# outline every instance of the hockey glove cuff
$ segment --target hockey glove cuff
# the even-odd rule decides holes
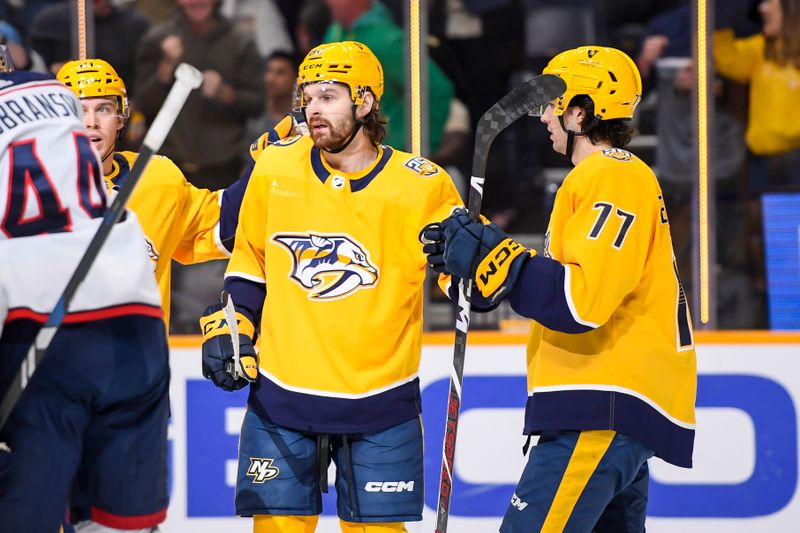
[[[234,369],[235,360],[230,330],[221,305],[217,304],[207,308],[200,320],[201,327],[203,334],[202,357],[202,370],[204,377],[211,380],[216,386],[228,391],[238,390],[257,379],[258,375],[258,357],[253,346],[254,327],[251,321],[243,314],[236,312],[239,332],[239,369],[244,378],[237,378]]]
[[[498,302],[507,295],[516,281],[526,261],[536,254],[535,250],[527,249],[519,243],[507,237],[485,256],[478,265],[475,276],[476,285],[481,295],[491,303]]]
[[[466,210],[460,208],[442,222],[445,237],[443,257],[447,271],[458,277],[474,279],[482,296],[491,302],[503,298],[513,286],[525,261],[535,253],[509,238],[503,230],[493,223],[474,222],[470,220]]]

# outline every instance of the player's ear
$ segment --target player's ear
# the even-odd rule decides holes
[[[363,98],[362,103],[358,106],[357,113],[358,118],[363,118],[368,115],[371,110],[375,105],[376,102],[373,94],[369,91],[365,91]]]
[[[569,118],[573,119],[571,121],[579,132],[581,130],[584,121],[586,117],[586,114],[582,107],[575,105],[577,106],[571,106],[566,109],[564,118],[566,124]]]
[[[580,106],[575,106],[575,119],[580,128],[581,131],[586,118],[587,115],[584,109]]]

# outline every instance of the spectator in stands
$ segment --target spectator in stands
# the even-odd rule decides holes
[[[145,16],[152,25],[156,25],[165,22],[171,18],[174,12],[175,6],[175,0],[131,0],[133,9]]]
[[[222,13],[241,29],[254,36],[258,52],[262,58],[268,57],[274,50],[292,50],[294,46],[289,34],[286,22],[278,9],[274,0],[231,0],[223,3]]]
[[[298,14],[295,35],[297,46],[299,56],[303,56],[321,43],[327,29],[331,22],[330,12],[324,0],[305,0],[301,9]]]
[[[29,36],[29,29],[36,15],[42,8],[60,0],[4,0],[0,5],[0,20],[4,20],[14,26],[21,35],[26,43]]]
[[[403,55],[403,30],[392,20],[387,8],[379,2],[371,0],[326,0],[334,23],[328,28],[323,42],[345,41],[350,40],[364,43],[373,51],[384,67],[385,91],[380,103],[382,114],[388,117],[387,136],[384,142],[390,146],[410,148],[406,144],[405,111],[405,97],[404,90],[406,78]],[[430,154],[438,150],[442,138],[443,128],[448,116],[453,92],[452,84],[435,63],[430,60],[428,75],[429,92],[428,97]]]
[[[762,0],[757,7],[763,20],[762,33],[750,37],[737,39],[732,28],[733,20],[717,21],[720,28],[714,35],[714,57],[717,73],[741,83],[749,83],[750,93],[746,141],[749,152],[750,188],[754,195],[769,191],[800,190],[800,109],[796,104],[800,89],[800,0]]]
[[[31,65],[31,60],[30,55],[24,44],[20,33],[7,21],[0,19],[0,44],[6,45],[11,56],[15,70],[28,70]]]
[[[296,57],[290,52],[282,50],[273,51],[266,61],[263,76],[265,95],[263,113],[258,117],[248,121],[246,139],[248,143],[255,140],[265,132],[270,130],[282,119],[292,111],[293,100],[298,64]],[[250,159],[249,153],[245,152],[246,158]]]
[[[648,24],[637,63],[645,81],[654,80],[658,95],[656,107],[656,128],[658,136],[656,147],[656,163],[665,203],[669,213],[675,253],[684,287],[692,300],[693,290],[692,261],[695,230],[692,223],[696,182],[696,165],[695,161],[696,131],[693,120],[686,120],[692,115],[695,71],[691,48],[691,10],[688,4],[657,15]],[[711,152],[713,160],[712,170],[716,188],[717,253],[718,271],[718,328],[752,328],[759,324],[753,280],[748,274],[750,258],[742,244],[746,239],[744,205],[739,195],[739,179],[744,159],[743,127],[730,111],[731,84],[717,79],[714,84],[715,104]]]
[[[149,23],[142,15],[129,9],[115,6],[111,0],[93,0],[94,26],[95,35],[94,44],[96,57],[101,57],[114,65],[122,78],[128,80],[135,80],[135,60],[136,50],[141,39],[149,27]],[[31,46],[42,58],[50,71],[55,74],[66,61],[72,59],[72,2],[60,2],[42,8],[35,17],[29,30],[29,38]],[[136,86],[131,82],[128,86],[129,97],[136,99]]]
[[[238,178],[243,167],[241,156],[245,143],[245,125],[247,118],[255,116],[263,109],[262,64],[252,36],[238,29],[220,13],[220,0],[176,0],[177,10],[173,19],[152,29],[143,39],[138,58],[140,108],[151,121],[163,102],[172,83],[174,70],[180,62],[188,62],[203,72],[203,82],[199,90],[191,94],[163,146],[162,152],[176,163],[190,182],[198,188],[224,189]],[[173,308],[171,330],[180,334],[196,330],[196,317],[200,315],[209,299],[218,298],[222,276],[226,263],[220,261],[190,266],[175,266],[173,270]]]
[[[175,68],[181,62],[188,62],[203,72],[202,87],[190,96],[165,143],[162,152],[176,162],[190,182],[199,188],[221,189],[234,182],[241,172],[241,154],[246,118],[258,115],[262,108],[263,96],[262,79],[257,73],[263,71],[253,38],[235,27],[219,13],[219,0],[177,0],[177,13],[173,19],[152,29],[144,38],[138,55],[140,107],[149,121],[153,118],[163,102],[171,85]]]
[[[525,67],[524,25],[525,13],[521,2],[506,0],[450,0],[444,3],[443,15],[444,23],[440,25],[440,34],[443,43],[437,56],[450,79],[454,82],[456,95],[468,108],[473,133],[480,116],[521,80],[512,81],[512,76],[521,72],[531,73]],[[500,226],[509,229],[519,220],[517,205],[526,170],[532,166],[522,164],[521,156],[532,152],[530,145],[526,140],[527,133],[514,125],[496,141],[492,152],[503,155],[489,158],[487,171],[492,177],[492,187],[487,187],[484,198],[484,213]],[[432,20],[431,29],[437,24]]]
[[[432,160],[446,169],[455,183],[462,197],[466,202],[468,191],[468,178],[471,164],[472,132],[470,125],[470,115],[469,111],[462,101],[454,97],[451,102],[447,120],[443,128],[442,140],[437,151],[430,156]]]

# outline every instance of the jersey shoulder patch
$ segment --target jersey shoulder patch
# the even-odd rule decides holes
[[[438,166],[425,158],[417,156],[409,159],[404,163],[404,166],[417,173],[421,177],[429,177],[438,174],[440,170]]]
[[[618,148],[611,148],[602,150],[602,154],[607,157],[620,161],[625,161],[625,162],[633,160],[633,155],[631,152]]]
[[[261,135],[258,139],[251,144],[249,150],[250,156],[253,162],[256,162],[261,153],[269,146],[288,146],[294,144],[304,136],[300,134],[293,135],[280,139],[275,139],[275,130],[271,130]]]
[[[272,145],[279,146],[288,146],[298,141],[302,138],[302,135],[292,135],[294,136],[287,137],[276,141],[272,143]]]

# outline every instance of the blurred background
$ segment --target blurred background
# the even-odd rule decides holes
[[[798,419],[800,396],[800,65],[800,0],[183,0],[85,0],[91,15],[87,35],[90,56],[108,60],[126,81],[133,112],[117,149],[136,150],[159,104],[152,91],[160,68],[181,59],[221,74],[220,79],[240,96],[235,108],[212,107],[179,117],[192,138],[170,136],[163,150],[196,186],[219,190],[234,182],[249,164],[248,145],[290,111],[297,65],[308,50],[323,42],[348,39],[364,41],[382,61],[387,83],[381,107],[389,119],[387,144],[424,155],[446,168],[465,197],[467,193],[475,125],[482,114],[518,83],[539,73],[556,52],[587,44],[609,45],[626,51],[639,65],[645,90],[634,120],[639,133],[628,148],[655,169],[664,193],[680,275],[692,305],[698,356],[697,431],[693,470],[682,470],[652,460],[648,532],[794,532],[800,523]],[[173,265],[171,344],[170,508],[164,531],[250,531],[250,521],[232,518],[238,435],[246,393],[222,394],[200,375],[199,337],[197,318],[219,296],[225,260],[190,266]],[[502,304],[497,310],[471,319],[450,524],[452,532],[496,531],[523,464],[522,410],[527,395],[524,370],[527,323]],[[552,204],[571,163],[551,149],[544,126],[527,116],[503,132],[491,148],[486,177],[483,213],[528,246],[540,248]],[[425,436],[426,506],[422,523],[408,525],[411,532],[433,530],[452,347],[453,309],[430,276],[426,294],[421,383]],[[10,46],[17,68],[55,72],[63,62],[77,57],[76,0],[4,0],[0,5],[0,41]],[[333,490],[325,496],[319,531],[338,531]],[[422,95],[422,123],[409,121],[413,90]],[[407,66],[414,47],[421,49],[422,67],[416,74]],[[701,230],[708,231],[707,263],[700,252]],[[700,204],[707,205],[708,225],[701,218]]]
[[[411,151],[413,147],[446,168],[466,196],[475,124],[480,115],[520,81],[540,72],[551,56],[565,49],[586,44],[608,45],[624,50],[639,64],[645,93],[634,120],[639,132],[629,148],[655,169],[664,191],[681,278],[693,304],[696,326],[718,329],[800,329],[800,252],[797,229],[800,224],[800,117],[797,112],[800,16],[797,0],[731,0],[710,2],[709,52],[711,56],[709,154],[712,305],[709,323],[698,323],[697,209],[696,4],[687,0],[563,0],[555,4],[541,0],[217,0],[86,0],[92,13],[89,41],[95,55],[111,62],[127,84],[133,112],[118,149],[137,149],[157,106],[151,91],[160,63],[176,57],[202,58],[200,67],[223,72],[224,81],[247,98],[235,109],[189,117],[197,138],[167,141],[164,149],[194,185],[217,190],[233,183],[248,163],[247,146],[289,111],[297,63],[315,45],[331,40],[357,39],[369,45],[385,66],[387,89],[381,106],[389,121],[387,144]],[[552,151],[543,127],[527,116],[499,136],[489,158],[483,213],[528,245],[540,247],[555,192],[571,166],[566,159]],[[5,0],[0,6],[0,39],[11,46],[18,68],[53,72],[75,54],[75,1]],[[174,265],[172,333],[197,334],[196,320],[206,305],[217,298],[224,261],[191,266]],[[407,47],[410,10],[417,10],[423,21],[419,44],[427,45],[428,68],[422,81],[428,120],[422,125],[423,145],[412,145],[407,124]],[[737,65],[740,46],[760,38],[768,43],[763,55],[788,72],[771,80],[784,88],[765,92],[754,74]],[[426,329],[451,329],[453,322],[452,308],[437,290],[428,290]],[[473,318],[473,327],[483,329],[524,329],[507,306]],[[783,17],[777,30],[771,26],[776,4]]]

